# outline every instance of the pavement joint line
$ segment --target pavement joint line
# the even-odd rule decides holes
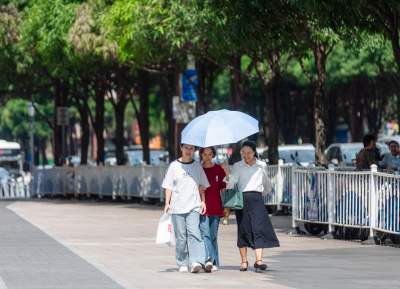
[[[0,277],[0,289],[8,289],[8,288],[5,283],[1,276]]]

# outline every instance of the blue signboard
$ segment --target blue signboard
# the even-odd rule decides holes
[[[182,88],[181,101],[197,101],[197,95],[196,91],[198,84],[197,71],[194,69],[187,69],[182,75]]]

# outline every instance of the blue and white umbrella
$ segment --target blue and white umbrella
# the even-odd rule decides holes
[[[194,119],[186,126],[182,132],[182,136],[181,143],[193,145],[200,147],[206,147],[231,143],[235,143],[249,136],[259,132],[258,120],[242,112],[223,109],[224,110],[211,111]]]

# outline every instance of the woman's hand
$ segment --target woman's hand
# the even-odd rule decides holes
[[[204,201],[202,201],[201,204],[201,209],[200,214],[203,215],[206,213],[206,205]]]
[[[169,204],[166,203],[164,209],[164,213],[167,214],[169,212],[170,208]]]
[[[221,165],[221,166],[224,171],[227,177],[228,176],[229,176],[230,173],[229,166],[228,162],[225,160]]]

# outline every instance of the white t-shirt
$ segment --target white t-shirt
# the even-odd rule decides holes
[[[267,166],[263,161],[257,160],[255,164],[251,165],[246,164],[243,160],[234,164],[229,178],[228,184],[228,188],[232,188],[235,183],[237,183],[239,192],[256,191],[264,194],[269,192],[271,188],[271,183],[269,178],[267,174]]]
[[[168,189],[172,191],[170,206],[170,210],[172,214],[183,214],[188,213],[193,210],[200,212],[201,202],[199,186],[208,187],[210,186],[205,173],[200,163],[195,161],[188,163],[183,163],[178,160],[175,160],[170,164],[165,177],[161,186],[165,189]]]

